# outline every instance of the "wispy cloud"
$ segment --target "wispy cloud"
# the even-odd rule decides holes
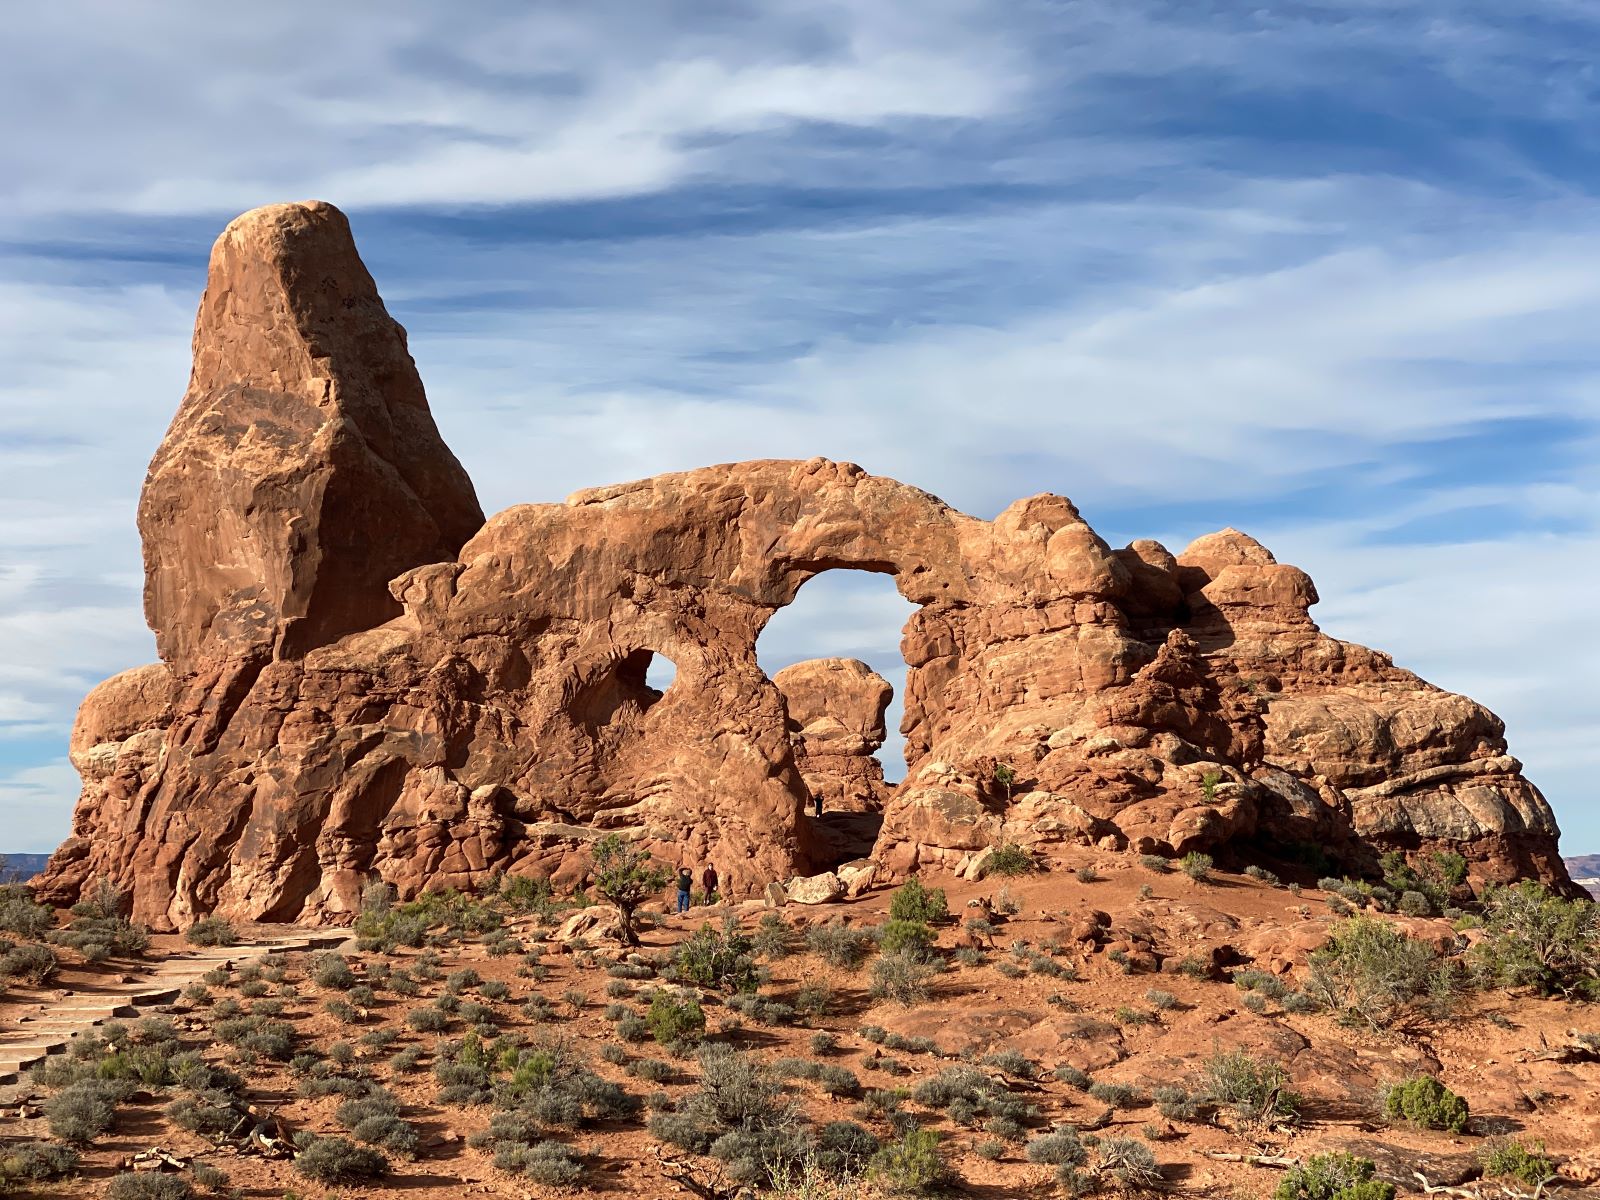
[[[1067,492],[1108,536],[1187,538],[1229,522],[1249,528],[1318,578],[1323,624],[1496,707],[1580,850],[1600,845],[1600,815],[1589,809],[1596,639],[1584,635],[1600,522],[1600,354],[1593,350],[1597,101],[1589,59],[1600,11],[1566,0],[1507,7],[1480,0],[1236,8],[1147,0],[794,4],[479,4],[471,22],[424,3],[286,5],[240,14],[161,5],[60,3],[13,14],[0,100],[33,116],[0,129],[0,265],[0,800],[25,851],[61,837],[74,789],[60,757],[75,700],[98,677],[149,658],[132,516],[144,466],[180,395],[207,242],[228,215],[263,201],[319,195],[346,206],[383,292],[408,328],[440,422],[491,509],[601,482],[744,457],[831,455],[921,484],[980,516],[1040,489]],[[816,580],[763,638],[763,656],[852,653],[893,674],[904,603],[859,581]]]

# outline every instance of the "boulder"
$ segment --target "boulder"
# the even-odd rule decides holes
[[[784,887],[789,902],[807,905],[814,905],[836,902],[845,896],[846,888],[838,875],[832,872],[827,872],[815,876],[791,879]]]

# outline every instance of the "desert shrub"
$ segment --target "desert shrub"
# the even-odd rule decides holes
[[[927,889],[916,876],[912,876],[892,894],[889,914],[891,921],[897,920],[930,924],[943,920],[949,915],[944,889],[939,888]]]
[[[1071,1064],[1060,1064],[1052,1072],[1053,1078],[1085,1091],[1093,1082],[1092,1078],[1083,1070]]]
[[[442,1032],[449,1025],[450,1019],[448,1014],[432,1006],[418,1007],[407,1015],[406,1024],[413,1032],[426,1033]]]
[[[1211,856],[1203,853],[1191,851],[1183,856],[1179,861],[1179,868],[1195,882],[1204,882],[1208,881],[1215,864]]]
[[[46,1182],[74,1174],[79,1169],[80,1157],[76,1151],[67,1146],[49,1142],[18,1143],[0,1148],[0,1194],[4,1194],[13,1182]]]
[[[1113,1178],[1125,1189],[1136,1190],[1148,1188],[1162,1180],[1152,1151],[1146,1143],[1135,1138],[1121,1137],[1107,1137],[1100,1140],[1095,1148],[1097,1169]]]
[[[768,913],[763,915],[752,938],[752,948],[755,953],[771,960],[781,959],[793,953],[797,942],[796,931],[785,921],[775,913]]]
[[[809,1048],[812,1054],[823,1055],[832,1053],[838,1048],[839,1040],[836,1034],[825,1030],[814,1033],[809,1040]]]
[[[191,925],[185,933],[185,938],[190,944],[198,946],[231,946],[236,944],[238,940],[237,932],[231,923],[223,918],[214,915],[205,917]]]
[[[316,1182],[326,1184],[353,1184],[381,1177],[388,1172],[387,1158],[377,1150],[357,1145],[340,1136],[307,1137],[296,1155],[294,1165],[297,1172]]]
[[[646,1037],[650,1036],[650,1027],[647,1021],[636,1015],[630,1014],[623,1017],[616,1024],[616,1033],[624,1041],[630,1043],[636,1043],[644,1041]]]
[[[1358,916],[1350,917],[1331,933],[1326,945],[1311,955],[1308,994],[1349,1024],[1364,1024],[1377,1031],[1415,1021],[1427,1012],[1442,1013],[1448,1005],[1452,987],[1451,976],[1430,945],[1410,937],[1381,918]]]
[[[1014,843],[1002,842],[993,848],[987,862],[990,873],[1005,877],[1014,877],[1033,872],[1038,866],[1032,854],[1026,849]]]
[[[905,1131],[899,1138],[879,1148],[870,1161],[870,1170],[873,1176],[897,1193],[916,1195],[926,1194],[939,1189],[951,1179],[952,1171],[946,1159],[938,1131],[914,1128]]]
[[[70,909],[71,919],[66,928],[51,933],[52,940],[77,950],[94,960],[99,960],[110,954],[142,954],[149,944],[150,936],[146,927],[132,923],[121,914],[128,904],[128,896],[103,877],[99,877],[81,900]]]
[[[677,1070],[670,1064],[662,1060],[651,1058],[639,1058],[628,1065],[627,1072],[632,1077],[651,1082],[662,1082],[673,1077]]]
[[[1465,1131],[1469,1115],[1469,1107],[1466,1101],[1446,1087],[1436,1078],[1425,1074],[1388,1087],[1382,1094],[1381,1103],[1384,1115],[1393,1120],[1404,1120],[1419,1128],[1445,1130],[1458,1134]]]
[[[1459,887],[1467,881],[1469,861],[1458,853],[1450,851],[1439,851],[1431,855],[1431,862],[1440,880],[1448,887]]]
[[[100,1134],[111,1128],[116,1118],[116,1102],[123,1091],[110,1081],[98,1079],[85,1079],[71,1084],[44,1102],[43,1111],[53,1135],[69,1145],[80,1146],[89,1144]]]
[[[1254,863],[1244,868],[1244,874],[1249,877],[1275,887],[1281,883],[1281,879],[1274,873]]]
[[[343,990],[350,988],[357,982],[357,978],[344,957],[336,952],[328,952],[318,956],[314,961],[310,972],[312,980],[317,986],[330,989]]]
[[[653,996],[645,1021],[655,1042],[664,1045],[688,1045],[698,1041],[704,1033],[706,1022],[704,1012],[694,995],[673,996],[662,990]]]
[[[20,884],[0,885],[0,931],[11,933],[26,939],[41,939],[54,927],[56,917],[53,909],[35,902],[26,887]]]
[[[1145,1099],[1136,1086],[1124,1083],[1106,1082],[1094,1082],[1086,1090],[1091,1097],[1115,1108],[1135,1108],[1145,1103]]]
[[[1273,1200],[1393,1200],[1395,1187],[1374,1177],[1375,1163],[1345,1152],[1314,1155],[1305,1162],[1291,1168],[1273,1193]]]
[[[1230,1105],[1237,1118],[1246,1124],[1259,1125],[1296,1119],[1303,1099],[1287,1087],[1288,1075],[1279,1063],[1257,1059],[1242,1049],[1215,1055],[1205,1063],[1204,1070],[1208,1097],[1217,1102]]]
[[[1585,899],[1562,899],[1534,880],[1509,887],[1493,886],[1485,893],[1483,915],[1486,937],[1473,948],[1473,964],[1482,978],[1507,986],[1529,986],[1543,994],[1600,999],[1600,905]]]
[[[1160,1114],[1170,1120],[1193,1121],[1200,1115],[1201,1099],[1191,1095],[1187,1089],[1174,1085],[1155,1087],[1152,1097]]]
[[[736,921],[729,919],[719,933],[708,922],[675,949],[669,964],[669,977],[681,982],[688,982],[732,993],[755,991],[759,983],[758,972],[752,955],[753,943],[740,929]]]
[[[1232,982],[1239,990],[1247,992],[1257,992],[1271,999],[1281,998],[1288,990],[1288,986],[1277,976],[1257,969],[1235,971]]]
[[[107,1200],[189,1200],[194,1194],[191,1185],[180,1177],[150,1172],[127,1172],[115,1176],[108,1185],[105,1194]]]
[[[1407,890],[1402,893],[1397,905],[1397,911],[1404,915],[1415,917],[1426,917],[1434,915],[1436,910],[1432,902],[1424,893],[1413,890]]]
[[[582,1160],[571,1148],[560,1142],[543,1139],[531,1145],[505,1144],[496,1149],[493,1162],[497,1170],[527,1178],[537,1183],[553,1187],[570,1186],[587,1174]]]
[[[41,985],[54,975],[58,967],[58,957],[51,948],[41,943],[25,943],[13,947],[0,954],[0,979],[22,979],[35,986]]]
[[[921,961],[929,961],[933,956],[933,947],[936,935],[927,923],[919,920],[892,918],[884,925],[880,938],[881,951],[885,954],[903,954]]]
[[[1088,884],[1096,882],[1100,879],[1097,869],[1091,864],[1085,864],[1074,871],[1075,878],[1082,883]]]
[[[1556,1175],[1554,1164],[1546,1154],[1544,1142],[1535,1139],[1526,1144],[1516,1140],[1486,1146],[1479,1155],[1484,1175],[1489,1178],[1511,1178],[1535,1189]]]
[[[795,1011],[810,1016],[824,1016],[833,1011],[835,1004],[834,990],[827,981],[818,979],[801,985],[796,991],[793,1004]]]
[[[1171,861],[1163,856],[1152,854],[1140,855],[1139,861],[1141,866],[1147,870],[1160,874],[1166,874],[1171,868]]]
[[[744,1182],[769,1181],[805,1158],[812,1149],[793,1108],[782,1101],[780,1083],[771,1072],[725,1045],[708,1046],[700,1053],[701,1088],[681,1098],[672,1112],[658,1112],[650,1118],[649,1128],[652,1135],[695,1153],[712,1155],[727,1164],[732,1175]]]
[[[1074,1127],[1066,1126],[1030,1139],[1026,1145],[1024,1152],[1028,1162],[1050,1165],[1080,1165],[1087,1159],[1087,1150]]]
[[[853,970],[860,967],[875,947],[875,940],[870,932],[839,924],[816,926],[807,931],[806,938],[807,947],[825,959],[830,965]]]
[[[937,972],[935,967],[911,952],[902,950],[897,952],[880,954],[873,962],[870,977],[869,989],[872,996],[879,999],[889,999],[908,1006],[925,1002],[931,993],[931,981]]]
[[[1005,1049],[989,1055],[982,1060],[985,1065],[992,1066],[1006,1074],[1020,1079],[1031,1080],[1038,1077],[1038,1065],[1015,1049]]]
[[[232,1132],[240,1123],[241,1111],[233,1094],[216,1088],[201,1088],[173,1100],[164,1110],[166,1118],[181,1128],[207,1136],[222,1135]]]

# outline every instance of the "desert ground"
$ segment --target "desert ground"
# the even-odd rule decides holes
[[[1329,1007],[1309,957],[1352,920],[1377,922],[1443,963],[1470,963],[1473,919],[1352,913],[1350,896],[1291,882],[1082,849],[1009,877],[935,879],[907,900],[927,921],[890,916],[906,889],[881,888],[827,905],[700,905],[680,917],[659,897],[641,909],[637,947],[612,941],[613,911],[514,885],[495,895],[388,905],[379,888],[357,931],[240,925],[227,946],[197,946],[180,934],[152,936],[143,953],[103,953],[117,920],[104,914],[79,921],[103,945],[53,943],[59,966],[37,985],[14,975],[0,997],[0,1053],[79,1022],[76,1037],[0,1086],[0,1169],[14,1195],[321,1197],[389,1194],[660,1197],[953,1195],[991,1198],[1151,1192],[1226,1197],[1385,1195],[1384,1180],[1404,1194],[1510,1196],[1583,1192],[1600,1179],[1600,1019],[1592,1005],[1522,987],[1456,985],[1451,995],[1414,993],[1378,1023]],[[1471,1113],[1454,1133],[1383,1113],[1384,1088],[1427,1076],[1466,1101]],[[1294,1171],[1340,1150],[1372,1162],[1373,1179],[1342,1191]],[[53,1182],[37,1148],[74,1142],[77,1161]],[[61,1095],[99,1086],[108,1113],[76,1111]],[[1507,1146],[1549,1167],[1505,1176]]]

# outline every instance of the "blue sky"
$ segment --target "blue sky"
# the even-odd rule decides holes
[[[343,206],[390,307],[407,328],[439,422],[491,510],[596,484],[745,457],[830,455],[918,484],[981,517],[1038,490],[1067,493],[1112,544],[1151,535],[1173,547],[1226,524],[1244,528],[1318,580],[1322,626],[1486,703],[1507,720],[1512,747],[1558,809],[1568,852],[1600,851],[1596,606],[1600,551],[1600,155],[1600,7],[1565,0],[1200,4],[1173,1],[557,4],[287,3],[265,7],[63,1],[9,13],[0,100],[27,116],[0,133],[0,695],[0,804],[11,851],[49,850],[64,833],[77,786],[64,750],[76,701],[99,678],[154,657],[141,615],[134,508],[144,468],[184,389],[190,328],[211,240],[230,216],[259,203],[316,196]],[[769,669],[816,653],[854,653],[892,675],[905,605],[882,580],[841,575],[814,580],[762,638]]]

